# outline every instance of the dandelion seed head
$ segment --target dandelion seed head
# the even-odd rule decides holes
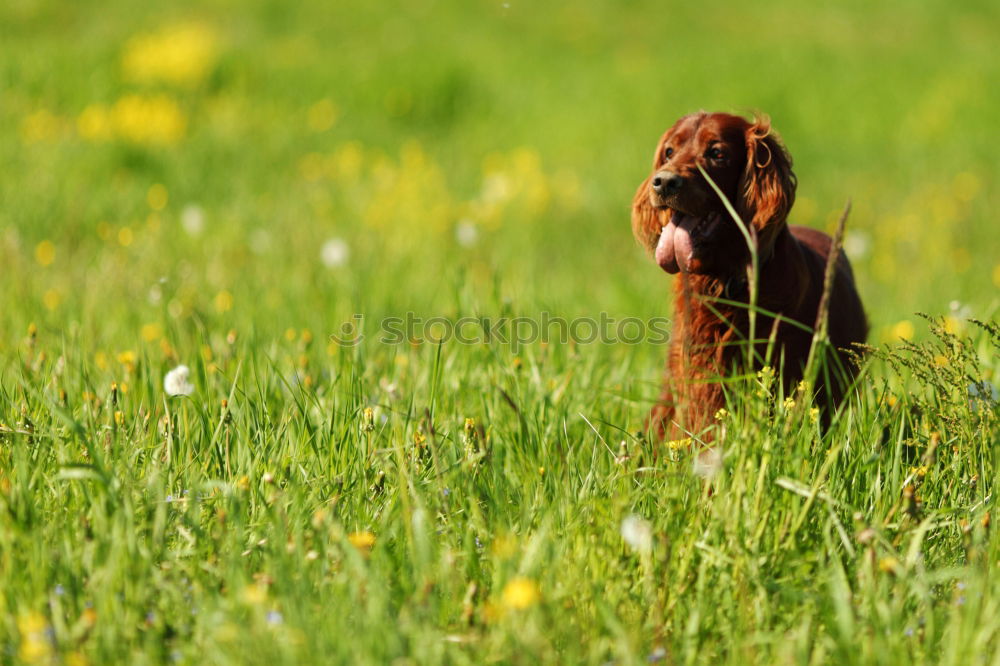
[[[205,222],[203,209],[199,206],[195,204],[188,204],[183,209],[181,215],[181,224],[186,233],[192,236],[199,236],[204,229]]]
[[[477,243],[479,236],[478,228],[472,220],[464,219],[455,226],[455,235],[457,243],[464,247],[471,247]]]
[[[271,246],[272,239],[269,231],[263,228],[259,228],[252,231],[249,236],[248,241],[251,251],[258,255],[262,255],[268,252]]]
[[[723,456],[721,450],[717,447],[712,447],[702,451],[694,457],[693,466],[693,472],[695,475],[705,479],[712,479],[722,470]]]
[[[323,243],[320,254],[322,262],[327,268],[335,268],[345,265],[349,257],[349,247],[343,239],[337,238],[331,238]]]
[[[624,541],[633,549],[639,552],[650,552],[652,545],[652,529],[650,523],[644,519],[634,514],[626,517],[622,522],[620,529],[621,535]]]
[[[853,259],[862,259],[868,255],[871,244],[870,237],[865,231],[858,230],[854,230],[848,232],[845,236],[843,243],[844,250],[849,257]]]
[[[166,374],[164,378],[164,390],[169,396],[190,395],[194,392],[195,388],[189,381],[190,369],[185,365],[179,365]]]

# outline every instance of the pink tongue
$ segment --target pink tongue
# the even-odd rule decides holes
[[[698,219],[675,211],[672,216],[670,221],[662,230],[655,252],[655,258],[660,267],[667,272],[673,274],[681,271],[686,272],[692,257],[693,251],[690,234],[690,230],[696,225]]]

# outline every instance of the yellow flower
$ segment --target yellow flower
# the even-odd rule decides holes
[[[783,403],[783,408],[786,410],[792,410],[795,406],[795,400],[791,397],[786,397]]]
[[[491,545],[492,554],[499,559],[508,559],[514,556],[517,551],[517,543],[516,538],[512,535],[501,535],[495,539]]]
[[[162,328],[159,323],[146,323],[141,328],[140,334],[143,340],[147,342],[152,342],[162,337],[163,333]]]
[[[315,132],[322,132],[331,128],[336,121],[339,114],[336,106],[330,99],[323,99],[311,106],[308,111],[308,125],[311,130]]]
[[[29,612],[18,617],[17,624],[21,639],[20,649],[18,655],[21,660],[26,663],[47,663],[52,657],[52,645],[47,636],[47,632],[49,627],[46,619],[42,614],[35,612]]]
[[[362,432],[371,432],[375,430],[374,417],[374,409],[371,407],[365,407],[362,413],[361,428]]]
[[[889,333],[890,340],[911,340],[915,332],[913,324],[908,320],[902,320],[891,327]]]
[[[49,240],[43,240],[37,244],[34,251],[34,255],[37,263],[41,266],[45,267],[51,265],[55,259],[55,245]]]
[[[90,663],[85,655],[78,651],[68,653],[65,657],[65,662],[66,666],[86,666]]]
[[[80,137],[89,141],[105,141],[111,139],[115,133],[110,112],[106,106],[99,104],[91,104],[84,109],[77,118],[77,131]]]
[[[151,209],[155,211],[163,210],[167,203],[169,198],[167,189],[164,185],[157,183],[151,186],[147,193],[147,202]]]
[[[122,67],[126,78],[137,81],[150,82],[164,81],[168,83],[192,86],[203,81],[215,66],[218,48],[216,34],[209,26],[198,23],[185,23],[166,26],[155,33],[139,35],[128,41],[122,60]]]
[[[46,308],[51,311],[55,310],[60,305],[62,298],[58,290],[54,289],[48,289],[43,295],[43,303]]]
[[[724,408],[719,408],[714,415],[715,420],[723,420],[729,416],[729,412]]]
[[[910,474],[921,477],[925,477],[929,470],[929,465],[922,465],[920,466],[910,468]]]
[[[526,609],[539,602],[541,598],[540,590],[538,584],[534,581],[530,579],[522,577],[517,577],[508,582],[504,588],[501,595],[501,603],[506,609],[521,610]]]
[[[214,303],[215,309],[220,313],[228,312],[233,306],[233,295],[227,290],[221,290],[216,295],[214,299]]]
[[[880,571],[888,573],[894,573],[900,568],[900,564],[897,558],[890,556],[881,559],[878,564],[878,567]]]
[[[816,423],[819,419],[820,411],[818,407],[812,407],[809,411],[809,418],[812,423]]]
[[[251,605],[258,605],[263,603],[267,600],[268,592],[266,585],[259,583],[253,583],[246,586],[243,591],[242,596],[244,602]]]
[[[358,531],[348,534],[348,540],[355,548],[364,553],[367,553],[372,548],[376,541],[376,537],[372,532],[366,531]]]
[[[669,450],[676,451],[689,448],[692,444],[692,438],[685,438],[667,441],[665,445]]]
[[[139,144],[160,145],[171,145],[179,141],[185,134],[187,126],[186,116],[176,101],[165,95],[144,96],[131,93],[119,99],[112,108],[110,113],[115,134],[124,140]]]
[[[117,238],[120,245],[124,247],[127,247],[131,245],[134,239],[134,234],[129,226],[123,226],[118,232]]]

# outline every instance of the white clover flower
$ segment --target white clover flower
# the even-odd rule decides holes
[[[644,519],[633,514],[628,516],[622,521],[621,528],[621,534],[624,541],[633,549],[642,553],[649,552],[652,547],[652,529],[650,523]]]
[[[181,222],[182,226],[187,233],[192,236],[197,236],[201,234],[204,228],[204,212],[202,208],[195,204],[188,204],[183,209],[181,215]]]
[[[344,240],[337,238],[332,238],[325,241],[321,248],[321,259],[323,264],[329,268],[333,268],[341,266],[345,264],[349,256],[349,248],[347,244]]]
[[[455,232],[456,241],[463,247],[470,247],[476,244],[479,235],[477,226],[471,220],[463,219],[456,225]]]
[[[171,396],[184,395],[191,395],[195,389],[194,385],[189,382],[190,370],[186,365],[179,365],[167,373],[164,378],[164,389],[167,394]]]

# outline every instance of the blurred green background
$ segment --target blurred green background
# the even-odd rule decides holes
[[[477,2],[321,3],[243,2],[105,3],[12,0],[0,6],[1,156],[6,172],[0,183],[0,258],[10,279],[0,331],[8,342],[19,338],[30,320],[62,331],[71,321],[95,349],[147,323],[147,339],[192,319],[273,334],[291,325],[329,333],[354,312],[454,314],[457,290],[470,310],[497,294],[526,312],[652,316],[666,312],[669,281],[637,249],[629,231],[628,206],[661,132],[682,114],[699,109],[768,113],[792,153],[801,186],[791,221],[828,229],[848,197],[854,200],[847,244],[874,327],[873,342],[911,334],[913,311],[987,316],[996,310],[1000,263],[994,217],[999,161],[994,145],[1000,108],[1000,7],[992,2],[671,3],[667,2]]]

